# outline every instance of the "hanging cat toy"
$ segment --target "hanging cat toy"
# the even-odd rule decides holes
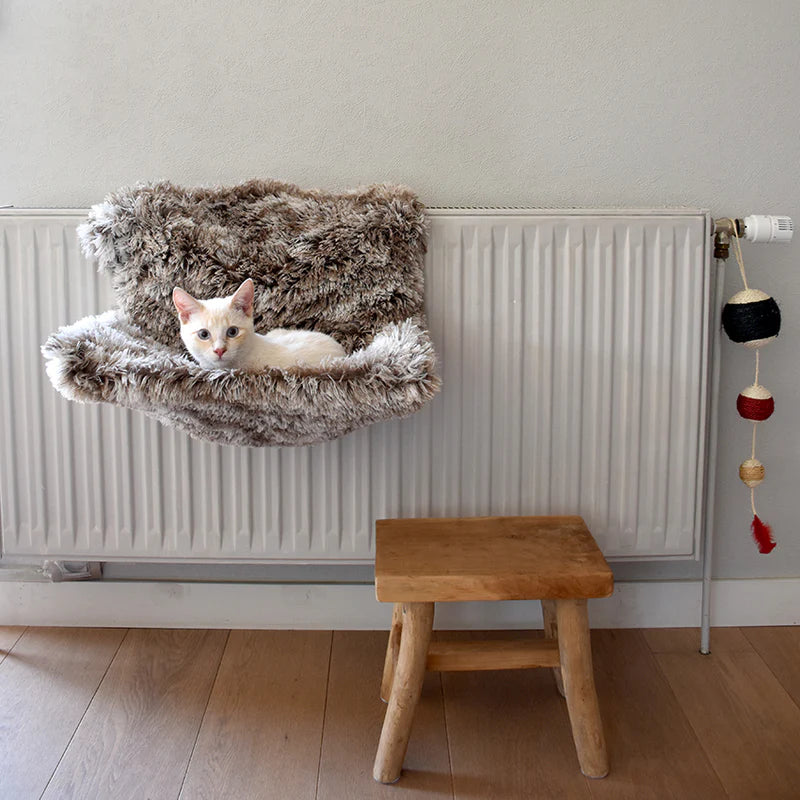
[[[725,219],[717,221],[718,240],[715,255],[726,259],[729,238],[735,241],[735,254],[744,288],[732,296],[722,310],[722,325],[731,341],[742,344],[755,353],[755,365],[754,382],[739,393],[736,405],[739,415],[752,423],[752,440],[750,457],[743,461],[739,468],[739,477],[750,490],[750,503],[753,516],[751,529],[760,554],[770,553],[776,545],[770,526],[761,520],[756,510],[755,489],[765,479],[765,467],[756,457],[756,440],[758,425],[774,413],[775,402],[771,392],[759,382],[760,350],[779,335],[781,324],[781,313],[776,301],[763,291],[749,287],[740,242],[741,234],[750,241],[790,241],[793,233],[791,218],[785,217],[752,217],[742,220]],[[719,243],[720,233],[729,235]]]

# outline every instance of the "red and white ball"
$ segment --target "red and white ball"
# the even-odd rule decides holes
[[[765,387],[758,384],[754,384],[743,389],[738,396],[736,405],[740,416],[747,420],[756,421],[762,421],[768,419],[774,411],[775,405],[773,397]]]

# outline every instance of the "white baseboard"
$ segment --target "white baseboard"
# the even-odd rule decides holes
[[[88,581],[56,583],[32,582],[0,582],[0,625],[276,629],[388,629],[391,607],[375,601],[373,585],[202,583]],[[699,627],[701,584],[697,581],[619,582],[611,598],[590,601],[590,622],[596,628],[663,627]],[[712,626],[800,625],[800,578],[782,579],[719,580],[712,583]],[[542,628],[541,614],[537,601],[446,603],[437,605],[436,628],[444,629]]]

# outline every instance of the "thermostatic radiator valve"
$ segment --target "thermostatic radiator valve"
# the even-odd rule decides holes
[[[793,236],[793,221],[789,216],[766,215],[749,215],[742,218],[719,218],[714,221],[714,258],[726,260],[728,258],[731,237],[736,236],[754,243],[790,243]]]
[[[744,237],[747,241],[758,243],[782,242],[787,243],[791,242],[793,235],[793,220],[787,216],[751,215],[744,217]]]

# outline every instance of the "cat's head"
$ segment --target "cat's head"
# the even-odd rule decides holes
[[[198,300],[180,287],[173,288],[173,301],[179,315],[181,326],[181,337],[189,352],[200,365],[208,369],[229,369],[235,367],[239,356],[253,334],[253,313],[254,285],[252,279],[246,279],[234,294],[228,297]]]

